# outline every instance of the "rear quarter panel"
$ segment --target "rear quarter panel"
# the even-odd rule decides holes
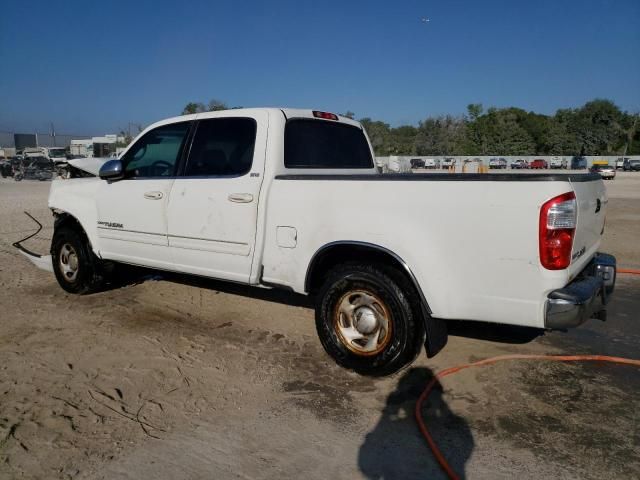
[[[479,181],[281,180],[275,179],[269,194],[263,262],[265,281],[288,286],[303,293],[307,268],[313,255],[326,244],[337,241],[358,241],[376,244],[393,252],[406,262],[416,277],[434,316],[447,319],[468,319],[543,327],[544,300],[550,290],[564,286],[568,280],[568,271],[549,271],[540,266],[538,248],[538,222],[540,206],[548,199],[571,190],[569,182]],[[295,248],[279,246],[277,236],[278,226],[294,227],[297,233]]]

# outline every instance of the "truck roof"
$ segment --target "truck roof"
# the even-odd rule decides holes
[[[250,114],[254,114],[258,112],[266,112],[277,115],[282,113],[287,119],[294,118],[306,118],[322,120],[315,117],[313,112],[323,111],[324,110],[267,107],[261,107],[259,108],[247,108],[224,110],[215,111],[184,115],[167,118],[154,123],[146,128],[145,131],[162,125],[185,121],[189,121],[199,119],[214,118],[224,116],[240,116]],[[352,125],[362,129],[361,123],[346,117],[336,114],[338,122]]]

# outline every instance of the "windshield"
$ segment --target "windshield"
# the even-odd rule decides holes
[[[633,165],[637,165],[640,164],[640,160],[631,160],[629,163]]]
[[[597,164],[592,167],[596,170],[606,169],[613,168],[609,166],[611,165],[605,164]]]

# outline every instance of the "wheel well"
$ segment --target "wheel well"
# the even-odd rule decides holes
[[[366,263],[374,263],[394,268],[397,272],[405,277],[409,284],[413,286],[427,309],[430,312],[428,305],[414,276],[402,259],[385,248],[374,245],[354,242],[355,243],[340,243],[327,246],[318,251],[314,256],[308,269],[305,284],[305,290],[312,294],[320,288],[324,282],[329,271],[335,266],[346,262],[355,260]]]
[[[65,227],[73,228],[78,230],[84,234],[85,233],[83,228],[78,220],[70,214],[63,212],[54,212],[55,218],[54,229]]]
[[[64,227],[71,228],[77,231],[84,236],[88,243],[90,248],[92,249],[91,243],[88,236],[79,221],[75,217],[70,214],[65,212],[54,212],[55,219],[54,224],[54,232],[60,228]]]

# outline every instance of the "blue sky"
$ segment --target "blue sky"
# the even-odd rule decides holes
[[[558,108],[575,107],[594,97],[607,97],[628,111],[640,111],[640,0],[550,0],[332,1],[164,1],[96,2],[84,1],[34,2],[5,0],[0,13],[0,130],[47,131],[51,120],[59,133],[100,134],[127,127],[128,122],[145,124],[179,113],[188,101],[224,100],[228,105],[310,107],[337,112],[353,110],[358,118],[366,116],[387,121],[393,125],[416,122],[430,115],[463,113],[468,103],[479,102],[487,106],[515,106],[550,114]]]

